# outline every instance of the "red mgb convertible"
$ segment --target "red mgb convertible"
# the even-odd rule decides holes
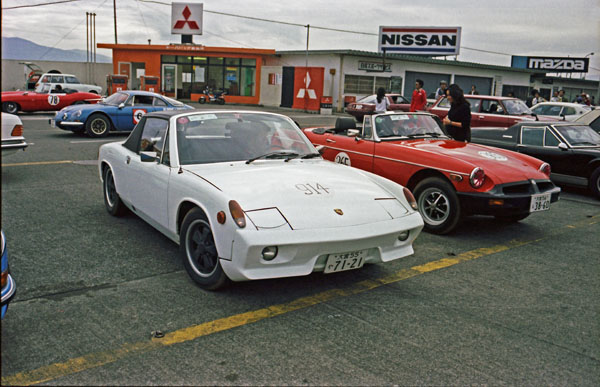
[[[1,93],[2,111],[15,115],[19,111],[27,112],[38,111],[57,111],[66,106],[77,104],[93,104],[98,102],[102,99],[98,94],[85,92],[79,92],[75,90],[67,89],[58,91],[50,89],[50,85],[45,85],[43,89],[39,92],[27,91],[10,91]]]
[[[386,113],[364,117],[362,128],[357,129],[353,118],[338,118],[335,128],[309,128],[304,131],[313,144],[317,145],[325,159],[368,171],[392,180],[410,189],[414,194],[427,231],[440,234],[448,233],[455,228],[462,215],[492,215],[503,221],[519,221],[533,212],[548,210],[551,203],[559,199],[560,189],[549,180],[550,165],[532,157],[511,151],[452,140],[442,131],[440,119],[429,113]]]

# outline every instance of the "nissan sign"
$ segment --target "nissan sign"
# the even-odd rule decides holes
[[[581,72],[583,73],[588,72],[589,64],[589,58],[561,57],[535,57],[513,56],[511,62],[511,67],[543,71],[551,73],[572,72]]]
[[[378,46],[379,52],[387,52],[405,54],[428,55],[458,55],[460,48],[461,27],[404,27],[380,26],[379,31],[379,42]]]
[[[171,28],[171,34],[194,35],[202,35],[202,27],[203,3],[172,3]]]

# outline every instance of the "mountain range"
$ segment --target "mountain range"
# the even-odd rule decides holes
[[[1,53],[2,59],[25,60],[65,61],[68,62],[86,62],[86,51],[77,49],[67,50],[60,49],[39,45],[28,40],[16,37],[2,37],[2,49]],[[112,57],[96,53],[96,61],[99,63],[112,63]]]

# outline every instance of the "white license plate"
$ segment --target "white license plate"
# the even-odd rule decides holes
[[[531,199],[530,210],[530,212],[535,212],[549,210],[551,201],[551,195],[552,194],[549,193],[545,194],[541,194],[533,195]]]
[[[55,120],[50,120],[50,124],[52,128],[55,128],[56,127]]]
[[[355,251],[343,253],[331,254],[328,257],[325,268],[324,273],[330,273],[343,271],[361,268],[364,264],[367,254],[368,250],[361,250],[359,251]]]

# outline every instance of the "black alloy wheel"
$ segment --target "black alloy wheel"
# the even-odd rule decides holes
[[[416,198],[419,210],[424,220],[424,229],[430,233],[439,234],[446,234],[453,230],[459,222],[461,214],[460,203],[454,187],[448,182],[439,177],[431,177],[423,180],[415,187],[414,194]]]

